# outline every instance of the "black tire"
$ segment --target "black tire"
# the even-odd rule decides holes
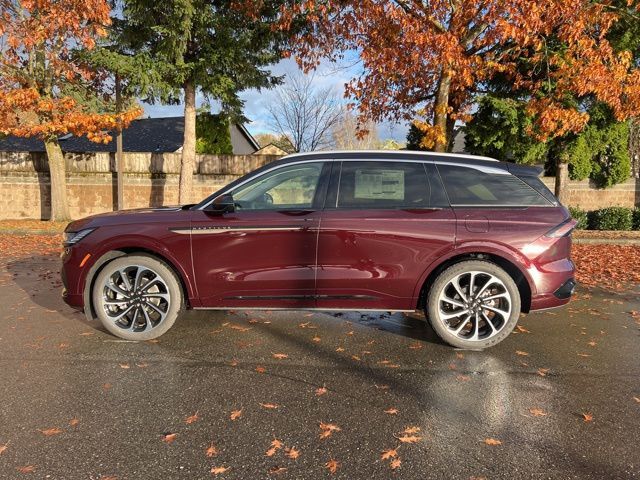
[[[131,254],[114,259],[105,265],[96,277],[91,295],[95,312],[104,327],[115,336],[128,340],[141,341],[157,338],[167,332],[173,325],[183,307],[183,294],[180,282],[173,270],[164,262],[152,256],[143,254]],[[133,291],[127,288],[133,286]],[[128,308],[129,312],[124,311]]]
[[[455,347],[466,349],[484,349],[500,343],[514,330],[520,316],[521,302],[519,291],[514,281],[509,274],[497,265],[487,261],[474,260],[457,263],[440,273],[430,288],[426,301],[425,310],[426,317],[434,330],[443,341]],[[469,288],[472,284],[474,294],[469,295]],[[488,287],[479,292],[486,283]]]

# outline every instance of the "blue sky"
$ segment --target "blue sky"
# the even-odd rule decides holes
[[[253,135],[270,131],[268,123],[268,112],[267,107],[274,98],[275,90],[253,90],[244,91],[241,96],[245,102],[245,116],[252,121],[246,126]],[[342,95],[344,91],[344,84],[359,73],[359,66],[353,62],[352,57],[349,64],[334,64],[327,62],[322,63],[313,76],[313,82],[320,88],[334,88],[337,94]],[[183,116],[183,105],[152,105],[144,104],[145,115],[156,118],[160,117]],[[400,142],[405,142],[407,126],[400,124],[384,123],[378,126],[378,134],[381,139],[392,138]],[[273,74],[285,76],[285,83],[287,75],[301,74],[293,58],[281,61],[272,68]],[[204,99],[198,94],[197,103],[199,107]],[[349,102],[345,98],[345,103]]]

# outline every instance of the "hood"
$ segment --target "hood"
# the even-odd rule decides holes
[[[183,214],[191,205],[183,206],[172,206],[152,207],[124,210],[103,213],[90,216],[69,223],[65,229],[65,232],[72,232],[81,230],[85,228],[93,228],[105,225],[115,225],[120,224],[143,223],[164,220],[174,216]]]

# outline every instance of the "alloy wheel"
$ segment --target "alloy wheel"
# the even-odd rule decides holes
[[[441,291],[438,298],[438,312],[440,319],[449,331],[461,339],[469,341],[479,341],[486,340],[498,334],[508,323],[512,310],[512,300],[505,284],[497,277],[489,273],[480,271],[469,271],[457,275],[447,283]]]
[[[167,317],[171,303],[169,289],[165,280],[155,271],[147,267],[139,265],[131,265],[116,270],[105,279],[102,286],[102,306],[108,319],[116,326],[129,332],[147,332],[159,326]]]

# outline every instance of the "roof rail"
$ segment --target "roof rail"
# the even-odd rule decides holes
[[[303,152],[290,154],[282,158],[289,158],[301,156],[326,155],[337,154],[343,154],[347,153],[354,154],[373,154],[396,155],[407,155],[434,156],[460,158],[466,158],[476,160],[499,162],[499,160],[490,157],[459,153],[432,152],[428,151],[391,150],[320,150],[322,151]]]

